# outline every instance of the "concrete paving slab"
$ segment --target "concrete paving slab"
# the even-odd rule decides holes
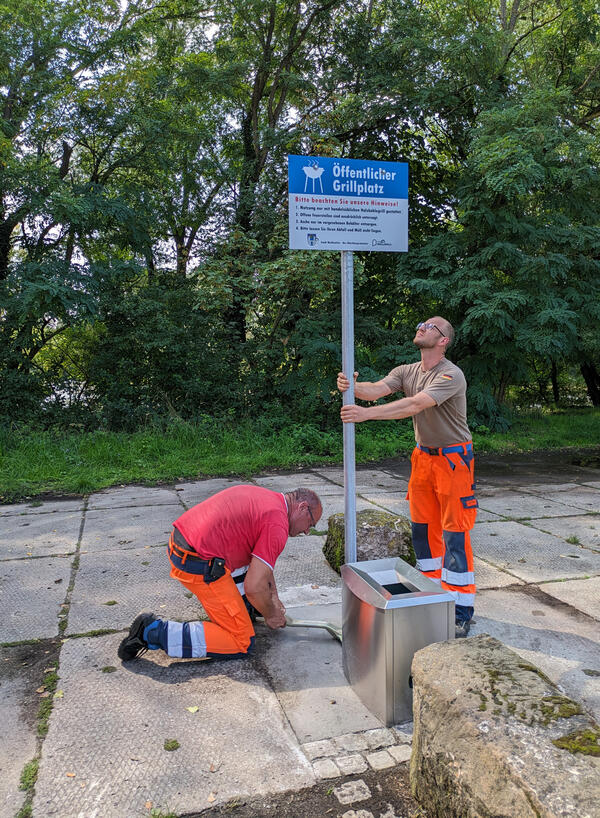
[[[19,789],[20,776],[24,766],[34,758],[36,751],[36,737],[33,729],[23,722],[21,711],[22,692],[25,682],[21,677],[3,679],[0,683],[0,815],[13,816],[21,809],[25,799],[25,793]]]
[[[196,597],[186,597],[187,591],[178,581],[169,577],[170,565],[164,547],[148,547],[81,555],[75,586],[72,595],[66,635],[84,633],[99,629],[127,629],[135,617],[141,610],[153,612],[158,616],[182,621],[199,619],[204,613]]]
[[[42,556],[71,553],[76,550],[82,518],[82,512],[68,512],[42,515],[8,516],[0,519],[0,559],[15,558],[30,556]]]
[[[327,739],[346,734],[381,727],[381,722],[367,710],[347,683],[342,668],[341,645],[325,631],[315,629],[287,628],[275,633],[269,632],[264,635],[268,642],[264,656],[264,661],[279,701],[299,742],[303,743]],[[324,605],[294,608],[293,618],[326,621],[341,626],[341,605]]]
[[[477,480],[484,479],[497,485],[526,485],[530,483],[539,483],[541,478],[548,483],[554,483],[558,484],[573,481],[582,482],[587,479],[594,480],[599,470],[574,465],[570,454],[563,452],[523,453],[522,460],[515,456],[506,456],[491,454],[481,454],[475,453]]]
[[[235,797],[271,793],[312,785],[315,781],[310,762],[303,756],[273,694],[250,661],[174,662],[157,651],[122,666],[115,658],[120,635],[69,640],[63,646],[59,670],[64,697],[56,700],[48,735],[44,742],[33,806],[33,818],[56,816],[63,818],[136,818],[149,815],[151,808],[163,812],[185,813],[223,804]],[[163,746],[166,739],[176,739],[180,748],[168,753]]]
[[[487,511],[486,509],[478,508],[475,524],[492,522],[502,520],[501,515],[493,512]]]
[[[72,557],[51,557],[38,559],[5,561],[0,563],[0,642],[13,642],[29,639],[55,637],[58,632],[58,615],[61,611],[61,606],[65,599],[71,575]]]
[[[377,481],[382,486],[394,487],[398,478],[396,474],[386,469],[381,469],[363,468],[359,466],[356,470],[356,482],[368,483]],[[318,466],[313,470],[317,473],[326,476],[328,480],[332,480],[342,486],[344,485],[344,469],[340,466]]]
[[[370,502],[393,513],[410,517],[409,502],[405,499],[405,493],[399,495],[366,493],[361,496]],[[499,514],[487,511],[483,509],[479,508],[477,514],[476,523],[495,521],[503,519]]]
[[[107,509],[100,511],[90,511],[86,513],[84,528],[81,541],[81,550],[93,553],[120,548],[124,550],[167,543],[174,522],[184,511],[183,506],[158,505],[143,507]]]
[[[477,480],[477,487],[475,491],[476,496],[480,503],[486,498],[503,498],[509,490],[512,496],[513,489],[509,489],[505,486],[486,485],[483,481]],[[513,490],[517,492],[521,489],[517,488]]]
[[[523,487],[523,490],[528,493],[530,492],[542,494],[545,496],[549,494],[568,492],[579,489],[581,484],[575,482],[553,483],[544,482],[542,483],[529,483]]]
[[[470,635],[487,633],[497,638],[544,672],[570,696],[581,702],[596,720],[600,722],[600,678],[584,674],[584,669],[600,669],[600,630],[596,622],[562,607],[549,604],[541,594],[537,596],[528,588],[509,590],[486,590],[477,595],[475,607],[476,624],[471,627]]]
[[[374,494],[366,493],[361,496],[370,502],[395,514],[401,514],[410,518],[409,507],[409,502],[404,498],[406,494],[401,494],[400,496],[387,494]],[[484,522],[497,521],[502,519],[501,515],[479,508],[477,513],[476,524]]]
[[[179,500],[174,488],[169,488],[134,486],[107,489],[93,494],[89,498],[88,509],[117,508],[134,506],[161,505],[179,505]]]
[[[115,653],[122,634],[68,639],[61,645],[60,686],[65,698],[57,699],[43,751],[33,813],[34,817],[134,818],[156,812],[194,813],[234,798],[313,785],[318,775],[303,750],[309,742],[331,743],[333,755],[327,758],[341,776],[347,763],[365,763],[365,751],[340,749],[338,740],[381,731],[381,722],[369,713],[347,685],[341,666],[341,645],[323,630],[292,628],[273,633],[259,624],[256,655],[251,660],[218,663],[171,660],[159,652],[149,653],[127,666],[120,665]],[[596,521],[590,506],[576,507],[571,501],[593,500],[600,487],[596,472],[553,471],[546,486],[544,470],[524,460],[522,469],[478,468],[479,498],[488,498],[473,534],[478,591],[473,634],[489,631],[543,670],[596,716],[600,717],[600,630],[587,613],[598,607],[598,578],[583,578],[600,570],[600,553],[564,541],[580,531],[594,534]],[[170,577],[164,547],[173,522],[185,508],[239,479],[183,482],[174,488],[115,490],[106,506],[87,509],[79,565],[72,594],[68,634],[128,626],[137,612],[147,608],[172,619],[200,618],[201,607]],[[6,588],[26,592],[20,605],[0,594],[0,622],[6,626],[13,608],[21,613],[16,624],[28,626],[1,641],[57,635],[59,610],[68,586],[73,557],[20,560],[10,551],[0,563],[0,579]],[[279,593],[292,618],[341,621],[341,578],[326,565],[321,552],[324,536],[291,538],[276,566]],[[325,467],[295,474],[258,476],[253,482],[284,491],[305,484],[320,493],[325,502],[324,531],[328,515],[344,508],[343,473],[338,467]],[[391,469],[358,470],[356,482],[367,487],[357,507],[404,509],[408,463],[398,463],[398,479]],[[31,529],[35,518],[83,517],[83,500],[74,509],[56,504],[56,511],[27,508],[0,515],[0,549],[15,547],[14,531]],[[521,511],[541,513],[532,526],[498,518],[508,514],[506,497]],[[63,546],[64,527],[46,528],[47,545],[33,554]],[[163,749],[165,738],[176,738],[181,748],[171,753]],[[58,560],[63,571],[54,577],[47,570]],[[13,774],[6,791],[18,800]],[[145,492],[168,492],[159,503]],[[25,583],[35,570],[35,587]],[[523,582],[544,582],[540,590]],[[140,506],[120,505],[131,499]]]
[[[380,491],[406,491],[407,480],[385,471],[358,469],[355,474],[355,483],[357,492],[362,493],[366,491],[373,493],[377,493]],[[327,475],[328,479],[336,483],[342,487],[344,486],[344,469],[332,469],[325,472],[320,470],[320,474]]]
[[[593,618],[600,620],[600,578],[595,577],[587,579],[571,580],[562,582],[546,583],[540,587],[543,592],[571,606]],[[598,669],[600,672],[600,654],[598,660]]]
[[[201,502],[220,491],[232,486],[239,484],[240,481],[232,478],[220,478],[191,482],[179,483],[175,486],[175,490],[180,501],[183,502],[188,509]]]
[[[324,489],[331,485],[331,482],[318,473],[311,471],[306,471],[293,474],[274,474],[255,477],[252,482],[259,486],[284,493],[300,487],[308,488],[318,493],[320,489]]]
[[[81,511],[84,506],[85,498],[81,497],[70,500],[51,500],[47,501],[37,500],[25,503],[6,505],[0,505],[0,518],[7,516],[22,515],[64,513],[77,511]]]
[[[365,486],[370,486],[374,490],[384,489],[394,491],[401,491],[407,483],[407,480],[393,473],[384,470],[376,469],[367,469],[359,468],[356,473],[356,483]],[[343,482],[343,471],[342,473],[342,484]]]
[[[314,488],[314,489],[322,501],[327,498],[338,497],[344,497],[344,487],[333,483],[324,483],[324,484]]]
[[[328,518],[334,514],[345,512],[345,502],[343,494],[332,496],[323,495],[321,499],[323,507],[323,512],[322,517],[318,525],[319,530],[326,530]],[[356,511],[360,511],[366,509],[378,508],[374,503],[359,496],[356,499]]]
[[[498,588],[516,584],[523,584],[522,581],[499,569],[489,564],[476,556],[474,556],[474,567],[476,587],[478,591],[488,588]]]
[[[551,490],[539,490],[538,487],[524,487],[523,492],[542,495],[544,498],[563,503],[568,505],[574,509],[580,509],[585,511],[600,512],[600,491],[591,487],[577,485],[572,488],[568,488],[561,486],[561,490],[557,491],[555,487],[551,487]]]
[[[562,501],[552,500],[532,494],[528,495],[523,492],[511,491],[506,491],[492,496],[478,495],[480,509],[497,513],[505,517],[516,519],[531,519],[551,517],[569,516],[573,514],[573,507]]]
[[[289,588],[302,585],[335,586],[340,585],[340,577],[329,565],[325,559],[322,551],[326,537],[310,535],[306,536],[300,536],[289,539],[282,553],[275,564],[274,576],[278,588]]]
[[[341,605],[341,579],[340,583],[337,587],[329,586],[304,585],[289,588],[279,589],[279,597],[281,601],[286,608],[288,614],[293,618],[300,618],[296,613],[294,609],[298,607],[321,605],[337,604]]]
[[[365,493],[363,496],[364,499],[373,504],[374,507],[382,509],[394,514],[401,515],[409,518],[409,504],[405,497],[406,491],[395,494],[381,494]]]
[[[568,543],[558,537],[542,532],[535,528],[510,521],[504,521],[475,527],[472,533],[472,542],[474,552],[493,565],[527,582],[538,582],[548,580],[565,579],[600,574],[600,554]]]
[[[548,518],[541,520],[531,521],[531,526],[555,535],[564,539],[576,537],[579,542],[583,545],[600,551],[600,516],[588,514],[579,516],[558,518]]]

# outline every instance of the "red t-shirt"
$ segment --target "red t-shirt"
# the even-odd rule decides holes
[[[174,524],[192,548],[203,558],[221,557],[225,559],[226,565],[231,571],[249,564],[252,556],[256,556],[273,569],[277,558],[285,546],[289,533],[289,526],[286,501],[283,494],[265,488],[249,485],[239,485],[223,490],[185,512]]]

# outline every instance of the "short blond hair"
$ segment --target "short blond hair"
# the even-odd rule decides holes
[[[450,347],[454,341],[455,333],[454,329],[451,323],[446,319],[441,316],[437,316],[432,319],[433,323],[440,325],[440,329],[448,339],[448,343],[446,344],[446,348]]]

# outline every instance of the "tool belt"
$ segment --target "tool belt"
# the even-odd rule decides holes
[[[225,559],[218,557],[214,557],[209,560],[200,557],[189,545],[178,529],[174,528],[169,538],[168,555],[171,562],[176,568],[190,574],[203,576],[206,583],[212,583],[226,574]]]
[[[444,456],[453,472],[456,466],[448,456],[451,453],[458,453],[461,459],[468,468],[471,468],[471,464],[473,460],[473,446],[471,441],[466,443],[437,448],[430,448],[417,443],[417,448],[429,455],[436,456]]]
[[[436,448],[427,447],[417,443],[417,448],[430,455],[445,455],[453,452],[466,454],[472,451],[473,448],[472,443],[465,443],[451,446]]]

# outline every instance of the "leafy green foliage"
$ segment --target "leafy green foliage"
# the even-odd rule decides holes
[[[475,428],[505,429],[512,419],[508,402],[559,402],[574,391],[600,406],[600,205],[598,123],[600,116],[600,16],[593,0],[565,4],[556,0],[512,0],[497,7],[481,0],[448,4],[411,0],[351,4],[343,0],[313,0],[296,6],[279,0],[129,2],[5,0],[0,54],[0,423],[25,421],[48,427],[129,429],[213,417],[296,419],[305,429],[296,442],[328,457],[335,447],[323,432],[338,418],[334,379],[340,364],[340,274],[337,254],[287,250],[286,154],[298,153],[410,162],[411,246],[407,255],[376,253],[355,256],[356,367],[364,379],[377,380],[399,362],[415,359],[411,339],[415,322],[440,312],[453,322],[458,334],[451,356],[468,375],[470,420]]]

